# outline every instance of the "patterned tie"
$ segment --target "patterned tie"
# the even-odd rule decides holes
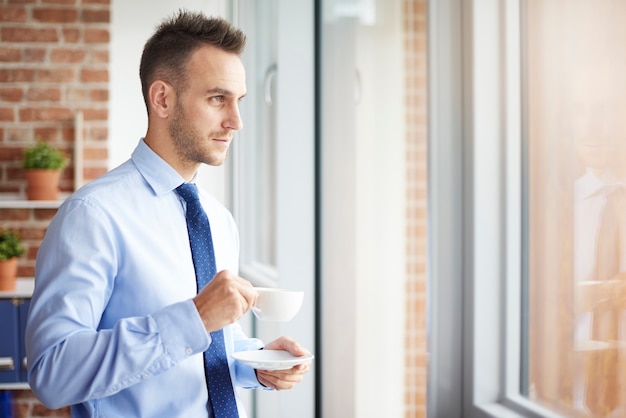
[[[175,190],[187,203],[186,218],[190,244],[195,271],[198,291],[204,287],[216,273],[215,257],[208,218],[200,203],[197,185],[189,183],[184,183]],[[227,360],[224,339],[223,330],[211,332],[212,341],[209,347],[204,353],[205,370],[209,395],[209,403],[216,418],[227,418],[238,417],[238,412]]]

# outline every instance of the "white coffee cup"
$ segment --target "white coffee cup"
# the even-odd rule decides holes
[[[283,322],[290,321],[300,310],[303,300],[304,292],[300,291],[274,288],[256,287],[258,297],[255,306],[252,307],[252,311],[258,319],[266,321],[278,321]]]

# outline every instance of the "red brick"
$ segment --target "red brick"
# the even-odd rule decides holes
[[[0,21],[5,22],[26,22],[28,17],[26,9],[22,7],[0,7]]]
[[[17,127],[12,127],[5,130],[5,138],[7,142],[20,143],[29,142],[33,136],[31,128],[21,125]]]
[[[88,138],[92,140],[105,141],[108,139],[108,128],[104,127],[94,127],[89,130],[89,133]]]
[[[37,220],[50,221],[55,215],[57,211],[56,209],[34,209],[34,218]]]
[[[36,260],[37,253],[39,249],[39,246],[29,246],[25,257],[28,260]]]
[[[63,83],[72,82],[76,80],[76,75],[74,69],[40,69],[37,73],[37,81],[42,82],[54,82]]]
[[[18,264],[18,277],[34,277],[34,274],[35,270],[33,266],[28,266],[24,265],[22,261],[22,260],[19,261],[23,264]],[[41,415],[37,415],[35,416],[39,416]]]
[[[89,90],[81,88],[71,88],[71,87],[67,89],[66,94],[67,100],[71,102],[84,102],[89,100]]]
[[[0,121],[14,122],[15,118],[15,117],[13,108],[0,108]]]
[[[77,1],[78,0],[42,0],[42,4],[48,4],[67,5],[76,5]]]
[[[36,138],[45,138],[46,141],[53,142],[57,141],[61,138],[61,134],[58,126],[45,126],[41,127],[33,128],[33,136]]]
[[[99,9],[95,10],[89,9],[83,9],[81,15],[81,19],[83,22],[96,23],[110,23],[110,11],[107,9]]]
[[[17,194],[21,192],[21,187],[20,187],[16,184],[11,184],[7,182],[0,182],[0,193],[12,194],[13,195]]]
[[[85,49],[81,49],[73,48],[75,49],[63,48],[52,50],[50,56],[51,62],[56,63],[80,63],[84,61],[87,54],[87,52]]]
[[[60,133],[60,139],[64,142],[72,143],[73,144],[75,138],[74,131],[75,133],[73,121],[71,121],[69,125],[70,126],[64,126],[59,129]]]
[[[0,62],[20,62],[22,59],[22,53],[21,49],[14,48],[8,47],[0,47]]]
[[[35,0],[8,0],[8,4],[33,4],[37,1]]]
[[[21,159],[21,158],[23,154],[23,148],[21,147],[4,147],[4,146],[0,148],[0,160],[7,161],[12,161]]]
[[[71,109],[59,107],[35,108],[30,107],[30,108],[19,109],[19,117],[20,121],[51,121],[55,120],[60,121],[73,119],[73,113]]]
[[[0,221],[25,221],[29,220],[30,216],[30,211],[27,209],[18,208],[20,209],[9,208],[0,209]]]
[[[83,114],[85,122],[86,121],[100,120],[104,121],[108,120],[108,110],[106,109],[83,109]]]
[[[82,69],[80,78],[81,82],[109,82],[109,74],[108,69],[102,69],[104,70],[96,69]]]
[[[87,43],[108,43],[110,39],[109,31],[106,29],[85,29],[84,36],[84,41]]]
[[[106,173],[107,169],[103,167],[85,167],[83,171],[85,181],[86,180],[92,180],[97,178],[101,176]]]
[[[20,164],[20,166],[12,168],[9,167],[5,169],[6,174],[6,178],[9,180],[16,180],[23,181],[25,180],[24,171]]]
[[[111,0],[84,0],[81,2],[85,5],[92,4],[106,5],[109,5]]]
[[[105,50],[93,50],[92,53],[92,61],[94,64],[103,63],[109,63],[109,50],[107,49]]]
[[[34,128],[33,133],[34,138],[42,138],[47,141],[54,142],[63,139],[62,129],[57,126],[58,124],[54,126],[40,127]]]
[[[22,88],[12,87],[0,87],[0,101],[13,102],[18,102],[22,100],[23,96],[23,92]]]
[[[102,148],[86,147],[83,155],[85,160],[100,161],[106,161],[108,157],[108,151],[106,148]]]
[[[70,43],[76,43],[80,41],[81,39],[81,33],[80,29],[74,28],[64,28],[62,31],[62,36],[64,41]]]
[[[61,90],[58,88],[39,88],[33,87],[28,90],[27,96],[27,100],[32,101],[51,101],[56,102],[60,101],[61,97]]]
[[[91,101],[101,102],[104,101],[108,101],[109,97],[109,93],[108,89],[95,89],[90,92],[90,96]]]
[[[35,21],[49,23],[72,23],[77,21],[78,15],[78,11],[75,9],[42,8],[41,8],[37,8],[32,11],[33,18]]]
[[[39,240],[43,239],[45,234],[46,228],[43,228],[34,226],[30,226],[28,223],[27,226],[22,227],[18,229],[18,233],[22,239],[27,240],[35,240],[35,239]]]
[[[38,29],[22,26],[18,27],[3,27],[0,32],[3,42],[58,42],[59,38],[56,29]]]
[[[27,48],[24,53],[24,61],[27,62],[32,63],[36,62],[40,63],[45,61],[47,54],[47,50],[42,48]]]
[[[0,68],[0,82],[10,83],[13,82],[30,82],[34,81],[35,75],[35,71],[31,69],[27,69],[21,68],[4,69]]]

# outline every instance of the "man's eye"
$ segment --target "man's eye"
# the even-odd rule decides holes
[[[214,103],[222,103],[224,101],[224,97],[222,96],[211,96],[209,100]]]

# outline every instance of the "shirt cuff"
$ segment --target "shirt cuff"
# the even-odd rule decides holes
[[[265,386],[261,385],[257,378],[256,373],[254,368],[243,363],[237,361],[235,362],[237,381],[237,386],[248,389],[265,388]],[[254,338],[250,338],[244,342],[242,341],[235,345],[235,352],[252,350],[263,349],[263,345],[262,341]]]
[[[261,385],[256,376],[255,369],[250,366],[246,365],[236,362],[237,386],[247,389],[267,388],[265,386]]]
[[[206,350],[210,343],[210,336],[206,330],[193,301],[191,299],[184,301],[169,305],[152,315],[160,335],[160,337],[166,351],[174,362],[179,362],[191,356]]]

